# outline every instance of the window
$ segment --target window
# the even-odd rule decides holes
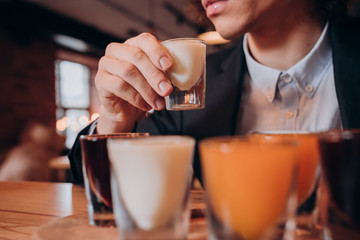
[[[92,85],[91,83],[93,74],[96,70],[94,67],[81,63],[75,59],[71,61],[67,58],[63,59],[59,59],[55,62],[56,78],[56,103],[57,107],[56,118],[56,127],[58,131],[66,136],[66,145],[69,149],[73,144],[79,131],[89,124],[90,121],[94,120],[98,115],[91,107],[91,91]]]

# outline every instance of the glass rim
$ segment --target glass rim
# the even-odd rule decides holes
[[[271,134],[278,135],[284,134],[282,135],[291,134],[317,134],[317,132],[313,132],[304,130],[263,130],[259,131],[252,131],[248,133],[251,134],[266,134],[273,135]]]
[[[177,142],[186,142],[188,141],[193,142],[195,143],[196,141],[194,137],[186,135],[149,135],[145,137],[136,138],[138,137],[131,138],[133,137],[127,138],[109,138],[109,142],[118,142],[116,141],[129,142],[127,143],[134,142],[140,140],[145,141],[157,143],[156,142],[164,141],[168,141],[172,139],[177,140],[181,140]],[[156,139],[160,140],[155,142],[153,140],[158,140]],[[176,143],[176,141],[174,141],[171,143]]]
[[[95,140],[102,139],[119,138],[128,138],[145,137],[150,136],[149,133],[145,132],[138,133],[132,132],[128,132],[124,133],[120,133],[104,134],[84,134],[79,137],[82,140]]]
[[[304,138],[318,138],[321,134],[322,132],[301,131],[293,131],[289,130],[291,131],[263,131],[265,132],[260,131],[252,132],[248,133],[248,136],[252,137],[252,136],[256,137],[257,136],[262,137],[260,136],[272,138],[273,137],[285,137]]]
[[[298,146],[298,142],[294,139],[280,139],[282,140],[276,142],[266,141],[255,141],[257,140],[250,137],[252,136],[248,135],[234,135],[232,136],[220,136],[208,137],[203,139],[199,141],[199,146],[204,146],[214,144],[227,144],[236,142],[240,143],[255,144],[271,145],[273,146],[277,145]]]
[[[334,142],[342,140],[348,140],[352,139],[356,136],[360,136],[360,129],[354,129],[335,129],[327,131],[325,131],[319,134],[319,141]]]
[[[189,38],[174,38],[165,40],[161,42],[161,44],[165,43],[165,44],[170,42],[185,41],[192,41],[202,43],[205,45],[206,45],[206,42],[204,40],[197,38],[193,38],[187,37]]]

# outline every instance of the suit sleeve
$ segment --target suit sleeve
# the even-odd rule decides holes
[[[81,135],[85,135],[89,134],[90,130],[90,128],[96,123],[92,123],[80,131],[76,138],[76,139],[68,155],[70,162],[72,177],[72,182],[76,184],[83,184],[83,179],[82,162],[82,158],[80,142],[79,138]]]

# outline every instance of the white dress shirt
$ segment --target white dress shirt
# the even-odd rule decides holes
[[[307,55],[296,64],[286,71],[282,71],[265,66],[254,60],[248,50],[247,35],[245,35],[243,43],[248,71],[244,80],[244,87],[240,109],[240,121],[236,132],[240,134],[253,131],[276,130],[323,131],[341,127],[340,114],[335,89],[332,59],[332,52],[328,37],[328,24],[326,24],[322,34],[313,48]]]

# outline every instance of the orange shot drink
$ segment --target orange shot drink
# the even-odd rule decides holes
[[[238,137],[222,137],[218,138],[211,138],[201,141],[199,147],[204,179],[208,210],[208,218],[212,239],[240,239],[253,240],[264,239],[281,239],[287,229],[280,229],[279,226],[284,226],[287,219],[294,214],[296,206],[296,198],[294,188],[295,174],[297,162],[297,146],[291,141],[272,143],[274,142],[260,142],[252,141],[248,138]],[[273,238],[273,234],[280,238]]]
[[[297,197],[297,205],[298,207],[296,217],[296,227],[295,234],[296,238],[309,237],[315,239],[319,238],[321,235],[321,228],[322,230],[321,222],[319,221],[316,190],[316,186],[319,180],[320,164],[320,153],[318,143],[318,134],[298,131],[272,131],[268,132],[262,132],[251,134],[250,137],[253,140],[262,142],[263,141],[269,142],[288,140],[293,140],[297,142],[299,148],[298,157]]]
[[[320,155],[318,145],[318,136],[312,133],[298,132],[285,132],[279,131],[279,132],[273,131],[275,132],[254,133],[249,136],[252,140],[272,142],[287,140],[292,140],[296,141],[299,147],[298,158],[298,173],[297,186],[298,206],[304,203],[307,199],[313,192],[317,182],[320,166]]]

